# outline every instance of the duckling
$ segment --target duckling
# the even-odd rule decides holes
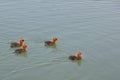
[[[75,54],[77,55],[73,55],[69,56],[69,59],[72,60],[78,60],[82,59],[82,54],[83,53],[79,52],[77,53]]]
[[[45,41],[45,46],[54,46],[56,43],[58,39],[55,37],[51,40],[53,41]]]
[[[21,38],[18,42],[12,42],[10,46],[11,48],[20,47],[22,46],[25,40]]]
[[[20,53],[18,54],[23,53],[27,51],[26,49],[29,47],[26,45],[24,45],[20,48],[15,50],[14,53]]]

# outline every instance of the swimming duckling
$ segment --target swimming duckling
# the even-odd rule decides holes
[[[21,38],[18,42],[12,42],[10,46],[11,48],[20,47],[22,46],[25,40]]]
[[[72,60],[78,60],[82,59],[82,54],[83,53],[79,52],[77,53],[75,54],[77,55],[73,55],[69,56],[69,59]]]
[[[45,41],[45,46],[54,46],[56,43],[58,39],[55,37],[51,40],[53,41]]]
[[[20,48],[15,50],[14,53],[20,53],[18,54],[23,53],[27,51],[26,49],[29,47],[26,45],[24,45]]]

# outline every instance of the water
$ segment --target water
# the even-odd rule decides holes
[[[120,69],[120,57],[119,59],[120,53],[120,14],[120,0],[1,0],[0,3],[0,80],[119,80]],[[9,43],[13,41],[17,41],[21,37],[25,39],[25,42],[28,46],[28,50],[26,54],[22,54],[18,55],[13,54],[14,49],[11,49]],[[44,41],[53,39],[51,38],[57,36],[58,40],[56,48],[48,48],[44,46]],[[80,50],[83,54],[83,58],[81,61],[75,62],[68,60],[68,56],[76,54]]]

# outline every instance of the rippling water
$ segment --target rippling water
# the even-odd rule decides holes
[[[0,80],[119,80],[120,68],[120,57],[119,59],[120,53],[120,0],[1,0],[0,3]],[[25,39],[25,43],[29,46],[27,53],[18,55],[13,54],[14,49],[9,48],[11,41],[16,41],[21,37]],[[81,61],[75,62],[68,60],[68,55],[73,55],[80,50],[83,54],[83,58]],[[57,46],[54,48],[48,48],[44,46],[44,41],[51,40],[52,37],[57,37],[58,39]]]

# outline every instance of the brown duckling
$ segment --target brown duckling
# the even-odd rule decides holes
[[[45,46],[54,46],[55,45],[57,40],[59,40],[55,37],[51,40],[53,41],[45,41]]]
[[[20,47],[22,46],[25,40],[21,38],[18,42],[12,42],[10,46],[11,48]]]
[[[18,54],[23,53],[27,51],[26,49],[29,47],[26,45],[24,45],[20,48],[15,50],[14,53],[20,53]]]
[[[82,54],[83,53],[79,52],[77,53],[75,54],[77,55],[73,55],[69,56],[69,59],[72,60],[78,60],[82,59]]]

